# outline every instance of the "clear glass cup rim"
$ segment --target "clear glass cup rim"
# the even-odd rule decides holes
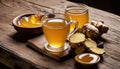
[[[62,15],[63,17],[63,18],[58,17],[54,18],[56,17],[51,18],[47,17],[49,18],[42,19],[42,25],[50,28],[63,28],[69,25],[70,23],[70,21],[69,21],[65,19],[64,20],[64,14],[60,13],[53,13],[53,15]],[[65,26],[52,26],[46,25],[46,21],[47,22],[51,21],[52,23],[52,20],[60,20],[64,22],[65,24]],[[47,16],[49,14],[45,14],[47,15],[43,16],[43,18]],[[71,18],[69,17],[68,15],[69,19]]]
[[[76,8],[80,8],[77,10],[82,10],[82,11],[78,13],[83,13],[89,10],[87,9],[89,8],[86,4],[80,3],[79,3],[75,5],[66,5],[65,7],[65,11],[67,11],[69,13],[76,14],[74,12],[70,12],[71,9]]]

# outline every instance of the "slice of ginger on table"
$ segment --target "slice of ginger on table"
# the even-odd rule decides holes
[[[79,32],[75,33],[69,38],[69,43],[71,47],[71,48],[75,50],[75,54],[79,54],[84,52],[85,49],[89,51],[90,52],[100,55],[105,53],[105,52],[103,48],[99,48],[97,47],[97,43],[93,40],[90,38],[85,38],[85,35],[82,33],[77,33]]]

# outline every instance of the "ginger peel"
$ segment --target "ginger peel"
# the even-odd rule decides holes
[[[94,39],[97,38],[102,37],[100,36],[104,33],[108,33],[107,32],[109,29],[104,23],[103,21],[99,21],[91,20],[93,21],[88,22],[90,23],[84,24],[84,26],[76,31],[77,32],[78,32],[82,33],[86,35],[86,37]]]

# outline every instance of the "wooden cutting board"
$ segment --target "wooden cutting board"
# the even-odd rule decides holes
[[[49,57],[58,61],[62,61],[67,59],[73,56],[73,55],[72,51],[70,47],[66,50],[62,52],[53,52],[47,51],[44,47],[45,43],[47,43],[46,39],[45,39],[44,35],[41,35],[37,37],[32,39],[28,40],[27,45],[35,50],[48,56]],[[66,43],[68,43],[67,41]]]

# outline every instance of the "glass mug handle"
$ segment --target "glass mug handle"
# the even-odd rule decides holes
[[[70,24],[73,24],[74,22],[75,26],[74,29],[70,32],[69,37],[73,34],[75,33],[78,28],[78,22],[74,20],[70,20]]]

